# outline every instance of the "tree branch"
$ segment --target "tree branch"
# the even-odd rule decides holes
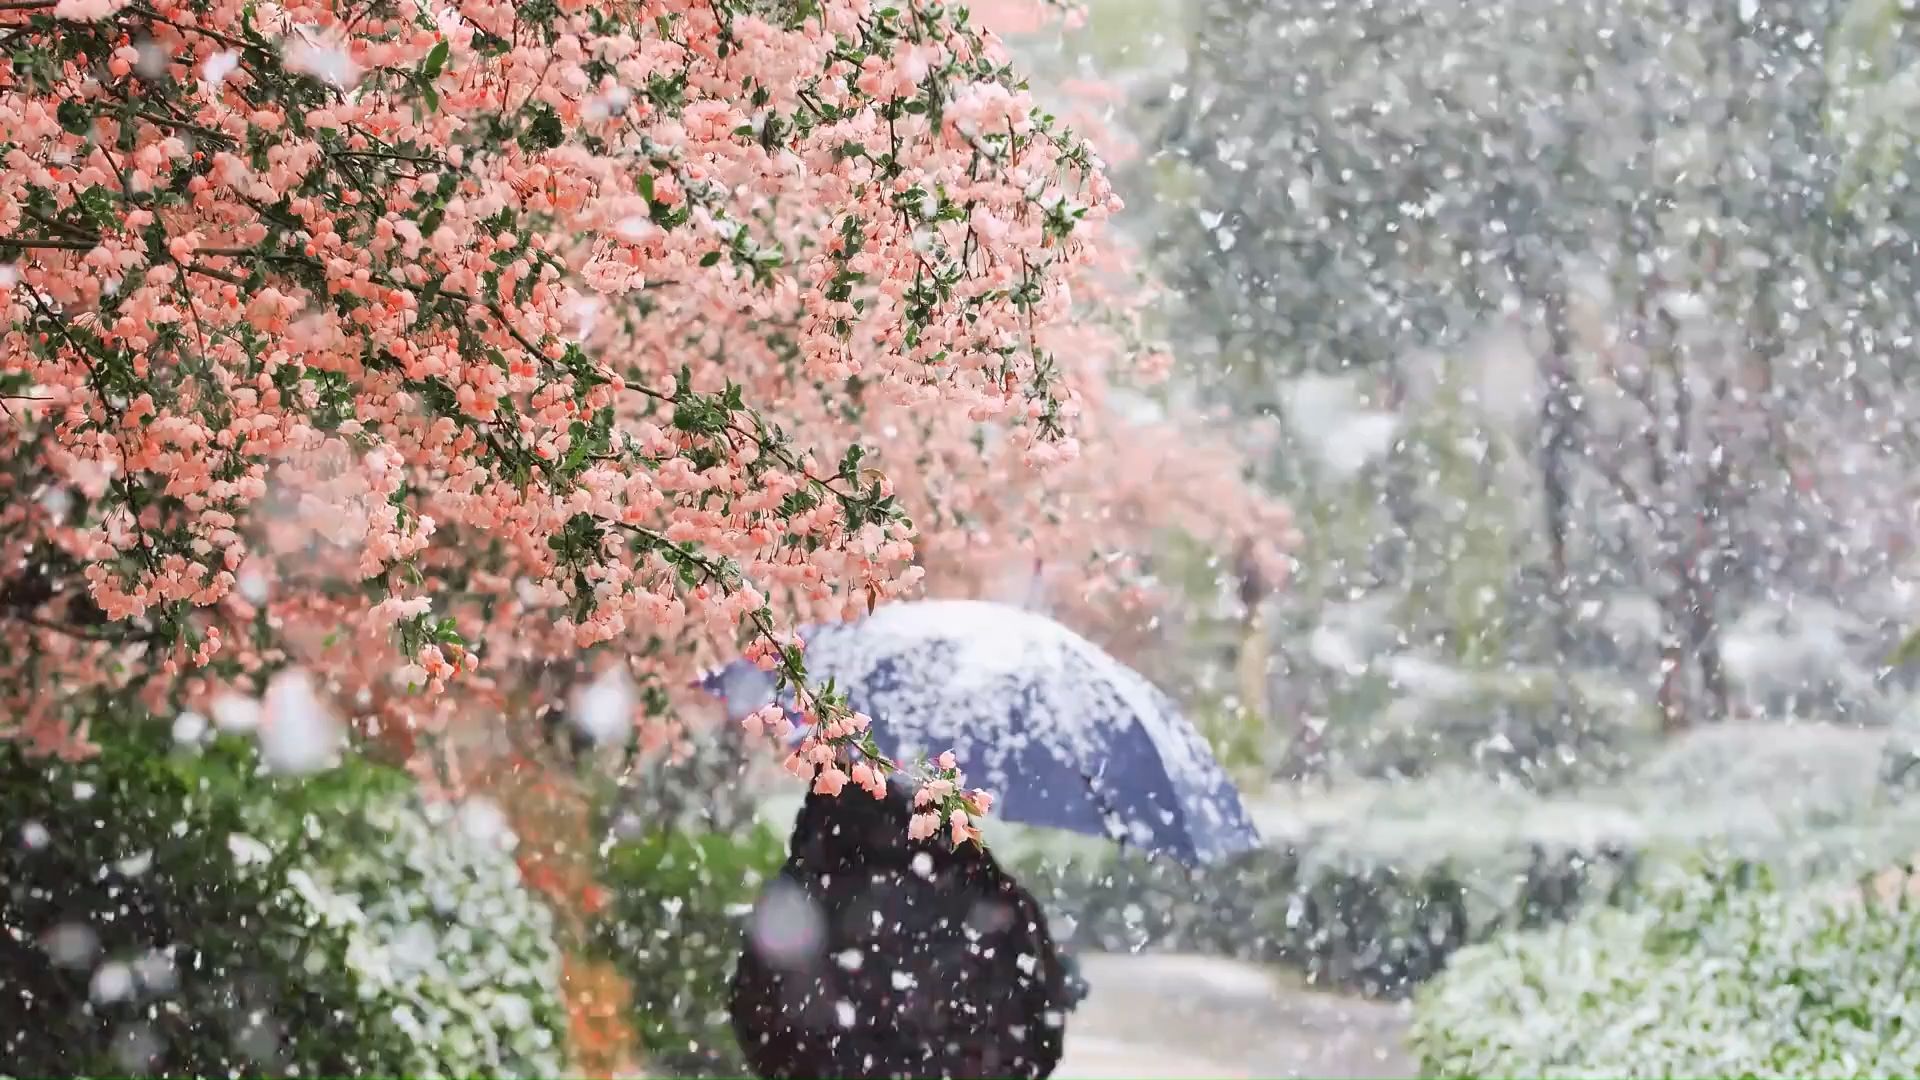
[[[90,251],[99,245],[98,241],[90,240],[31,237],[0,236],[0,248],[9,247],[32,249]]]

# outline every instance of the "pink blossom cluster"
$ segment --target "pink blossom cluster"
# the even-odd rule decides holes
[[[856,712],[847,712],[814,723],[797,748],[786,756],[783,767],[820,794],[837,795],[850,783],[877,798],[884,798],[887,775],[893,765],[872,748],[868,734],[872,719]],[[754,720],[750,715],[747,726],[752,730]]]
[[[690,656],[728,651],[797,617],[844,614],[914,586],[913,534],[891,484],[819,418],[894,403],[1000,421],[1058,441],[1064,389],[1029,331],[1061,317],[1085,235],[1116,204],[1090,151],[1048,127],[1003,67],[996,43],[952,10],[838,0],[782,17],[689,0],[541,7],[491,0],[443,5],[180,0],[128,3],[5,4],[0,29],[11,48],[0,72],[0,257],[6,272],[0,378],[8,489],[0,552],[29,579],[10,586],[5,623],[11,669],[52,676],[9,685],[8,713],[45,740],[77,722],[49,685],[98,685],[102,668],[164,709],[299,662],[350,704],[426,718],[452,678],[509,679],[552,656],[609,645],[663,659],[634,665],[657,684]],[[793,397],[776,420],[750,405]],[[425,675],[426,695],[389,693]]]
[[[1017,553],[1063,556],[1089,590],[1109,587],[1096,554],[1137,545],[1173,513],[1286,539],[1287,525],[1243,488],[1226,457],[1172,453],[1149,486],[1124,456],[1184,446],[1174,424],[1139,433],[1116,421],[1104,395],[1136,343],[1083,317],[1108,297],[1102,223],[1118,206],[1093,149],[1049,122],[1007,68],[1001,45],[955,7],[828,0],[784,13],[692,0],[551,4],[458,0],[429,9],[382,0],[23,0],[0,11],[0,434],[0,717],[44,752],[84,753],[96,717],[136,708],[171,716],[302,666],[356,728],[409,752],[465,717],[529,714],[553,662],[612,650],[634,675],[643,738],[670,739],[686,674],[743,650],[794,687],[847,782],[866,787],[884,767],[842,703],[810,692],[792,624],[851,617],[912,590],[965,588]]]
[[[902,767],[879,752],[871,738],[872,719],[861,713],[843,709],[809,717],[808,732],[785,757],[783,768],[821,795],[838,796],[850,785],[877,799],[885,798],[889,777]],[[932,763],[922,761],[908,772],[916,787],[909,832],[912,839],[929,838],[946,826],[955,845],[979,839],[977,823],[987,813],[993,799],[986,791],[961,792],[961,777],[953,752],[947,751]],[[771,703],[749,714],[741,723],[751,738],[769,737],[782,747],[795,728],[783,707]]]
[[[941,753],[930,768],[924,770],[924,779],[913,798],[914,813],[909,821],[908,834],[913,839],[929,838],[946,831],[955,847],[966,842],[980,843],[979,822],[990,811],[993,799],[991,794],[981,789],[965,790],[962,785],[964,779],[952,751]]]
[[[870,738],[871,719],[863,714],[849,711],[812,723],[798,746],[786,755],[783,768],[821,795],[838,796],[850,785],[877,799],[885,798],[888,777],[901,767],[878,752]],[[980,843],[979,823],[990,810],[994,797],[982,789],[965,790],[955,754],[948,750],[931,762],[923,761],[910,771],[915,787],[908,830],[911,840],[928,839],[946,831],[954,847],[967,842]],[[772,703],[748,715],[741,723],[750,737],[770,736],[780,743],[795,730],[783,707]]]

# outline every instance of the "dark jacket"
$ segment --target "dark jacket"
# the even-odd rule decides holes
[[[909,801],[896,787],[884,801],[851,787],[837,797],[809,795],[795,823],[787,864],[758,899],[732,986],[731,1013],[734,1032],[752,1069],[762,1078],[1037,1078],[1050,1076],[1062,1053],[1065,1011],[1071,1006],[1066,974],[1040,907],[985,851],[969,843],[956,850],[944,835],[918,842],[908,840]]]

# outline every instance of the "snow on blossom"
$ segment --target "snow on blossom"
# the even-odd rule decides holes
[[[97,22],[110,18],[126,6],[127,0],[60,0],[54,7],[54,18],[72,21]]]
[[[209,55],[201,67],[201,78],[210,87],[218,88],[240,65],[240,54],[229,49]]]
[[[298,35],[286,48],[285,60],[289,70],[314,77],[338,89],[351,89],[359,83],[364,74],[364,69],[343,45],[320,43]]]

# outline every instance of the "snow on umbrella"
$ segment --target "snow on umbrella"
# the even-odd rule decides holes
[[[813,627],[805,632],[807,673],[816,686],[832,678],[852,707],[873,717],[881,751],[898,760],[953,748],[967,776],[996,792],[995,811],[1007,821],[1109,836],[1134,847],[1191,863],[1207,862],[1256,847],[1259,836],[1225,773],[1172,701],[1144,677],[1055,621],[1017,608],[977,601],[924,601],[892,605],[857,623]],[[774,676],[738,660],[708,675],[701,685],[724,700],[736,720],[773,700]]]

